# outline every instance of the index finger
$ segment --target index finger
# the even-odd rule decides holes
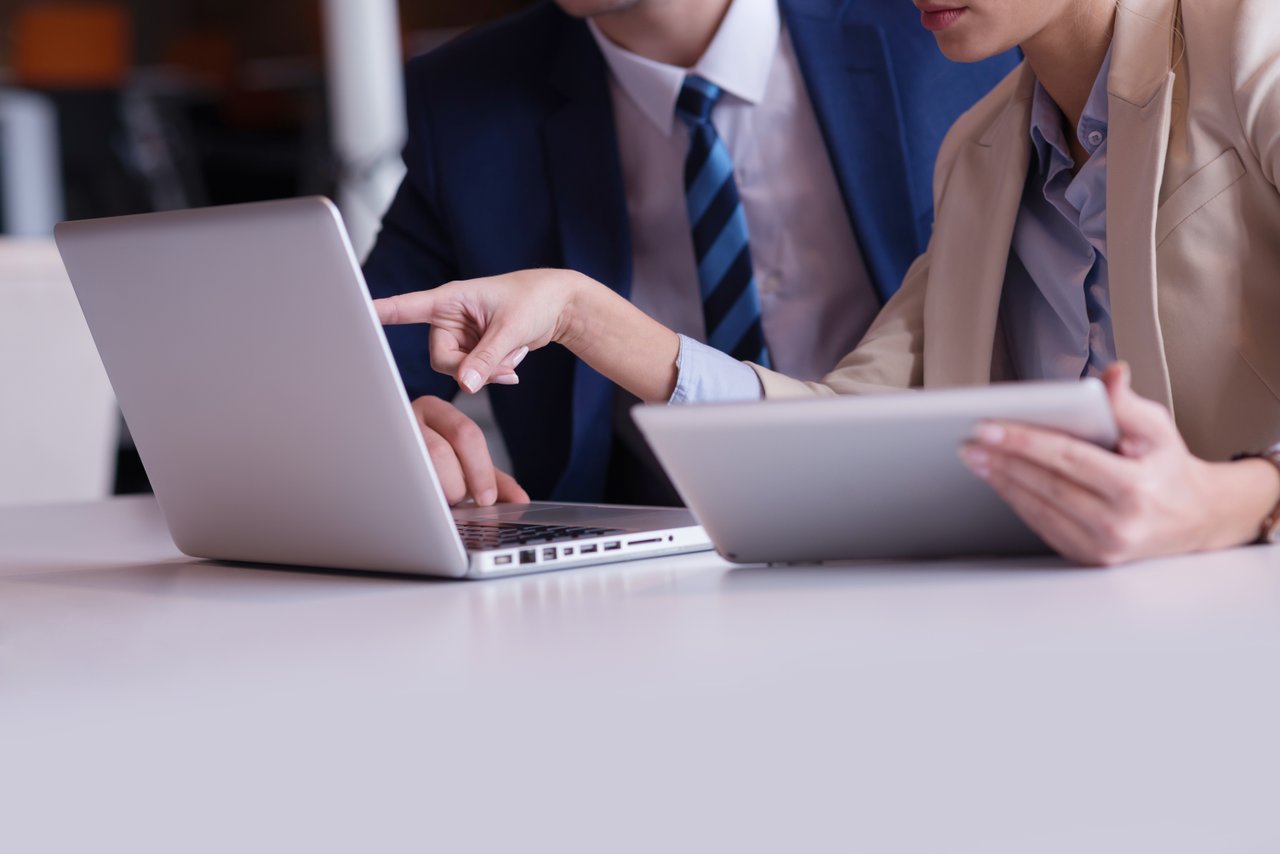
[[[433,291],[429,290],[398,295],[374,300],[373,304],[382,325],[396,325],[422,323],[430,323],[433,319],[438,295]]]

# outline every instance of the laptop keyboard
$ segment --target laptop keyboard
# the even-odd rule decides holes
[[[624,534],[623,529],[562,526],[492,521],[458,522],[457,526],[465,547],[470,550],[490,550],[536,544],[571,541],[587,538]]]

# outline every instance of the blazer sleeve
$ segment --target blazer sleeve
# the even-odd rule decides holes
[[[832,372],[816,383],[800,381],[756,365],[752,365],[759,375],[765,399],[775,399],[843,394],[875,394],[922,387],[924,383],[924,350],[925,310],[934,245],[932,237],[924,252],[908,269],[902,286],[881,311],[856,349],[841,360]],[[944,138],[935,165],[933,187],[934,211],[939,218],[947,215],[943,203],[958,151],[970,134],[967,118],[976,112],[974,107],[958,120]]]
[[[1276,21],[1275,0],[1243,0],[1239,6],[1232,36],[1232,83],[1235,94],[1235,107],[1245,137],[1267,181],[1274,187],[1280,188],[1280,26]],[[1274,270],[1272,280],[1280,280],[1280,270]],[[1280,448],[1280,434],[1272,437]]]
[[[929,275],[930,254],[928,249],[909,268],[901,288],[882,310],[857,348],[849,354],[821,381],[803,382],[753,364],[763,387],[765,399],[776,399],[843,394],[862,394],[881,393],[918,387],[923,384],[923,332],[924,304]]]
[[[440,201],[436,161],[429,121],[430,103],[426,86],[411,65],[406,80],[406,99],[408,107],[408,136],[403,155],[407,173],[382,221],[376,242],[362,269],[372,297],[379,298],[432,288],[457,278],[455,258],[449,231],[447,213]],[[385,328],[386,335],[410,400],[426,395],[450,398],[458,392],[454,380],[431,369],[429,351],[429,326],[416,325]]]
[[[1275,187],[1280,173],[1280,27],[1276,23],[1275,0],[1244,0],[1239,5],[1232,38],[1232,83],[1235,94],[1235,106],[1245,137],[1249,142],[1267,180]]]

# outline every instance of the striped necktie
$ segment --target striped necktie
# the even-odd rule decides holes
[[[762,328],[761,303],[754,276],[745,214],[734,178],[733,164],[728,150],[711,123],[711,112],[723,93],[719,87],[698,76],[688,76],[675,106],[677,115],[689,127],[691,142],[685,168],[686,200],[693,236],[708,344],[740,360],[752,361],[767,367],[771,364]]]

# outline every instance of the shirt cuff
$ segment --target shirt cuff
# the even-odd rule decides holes
[[[677,384],[668,403],[679,404],[743,401],[757,401],[763,399],[763,387],[757,374],[751,367],[714,348],[680,334],[680,346],[677,361]]]

